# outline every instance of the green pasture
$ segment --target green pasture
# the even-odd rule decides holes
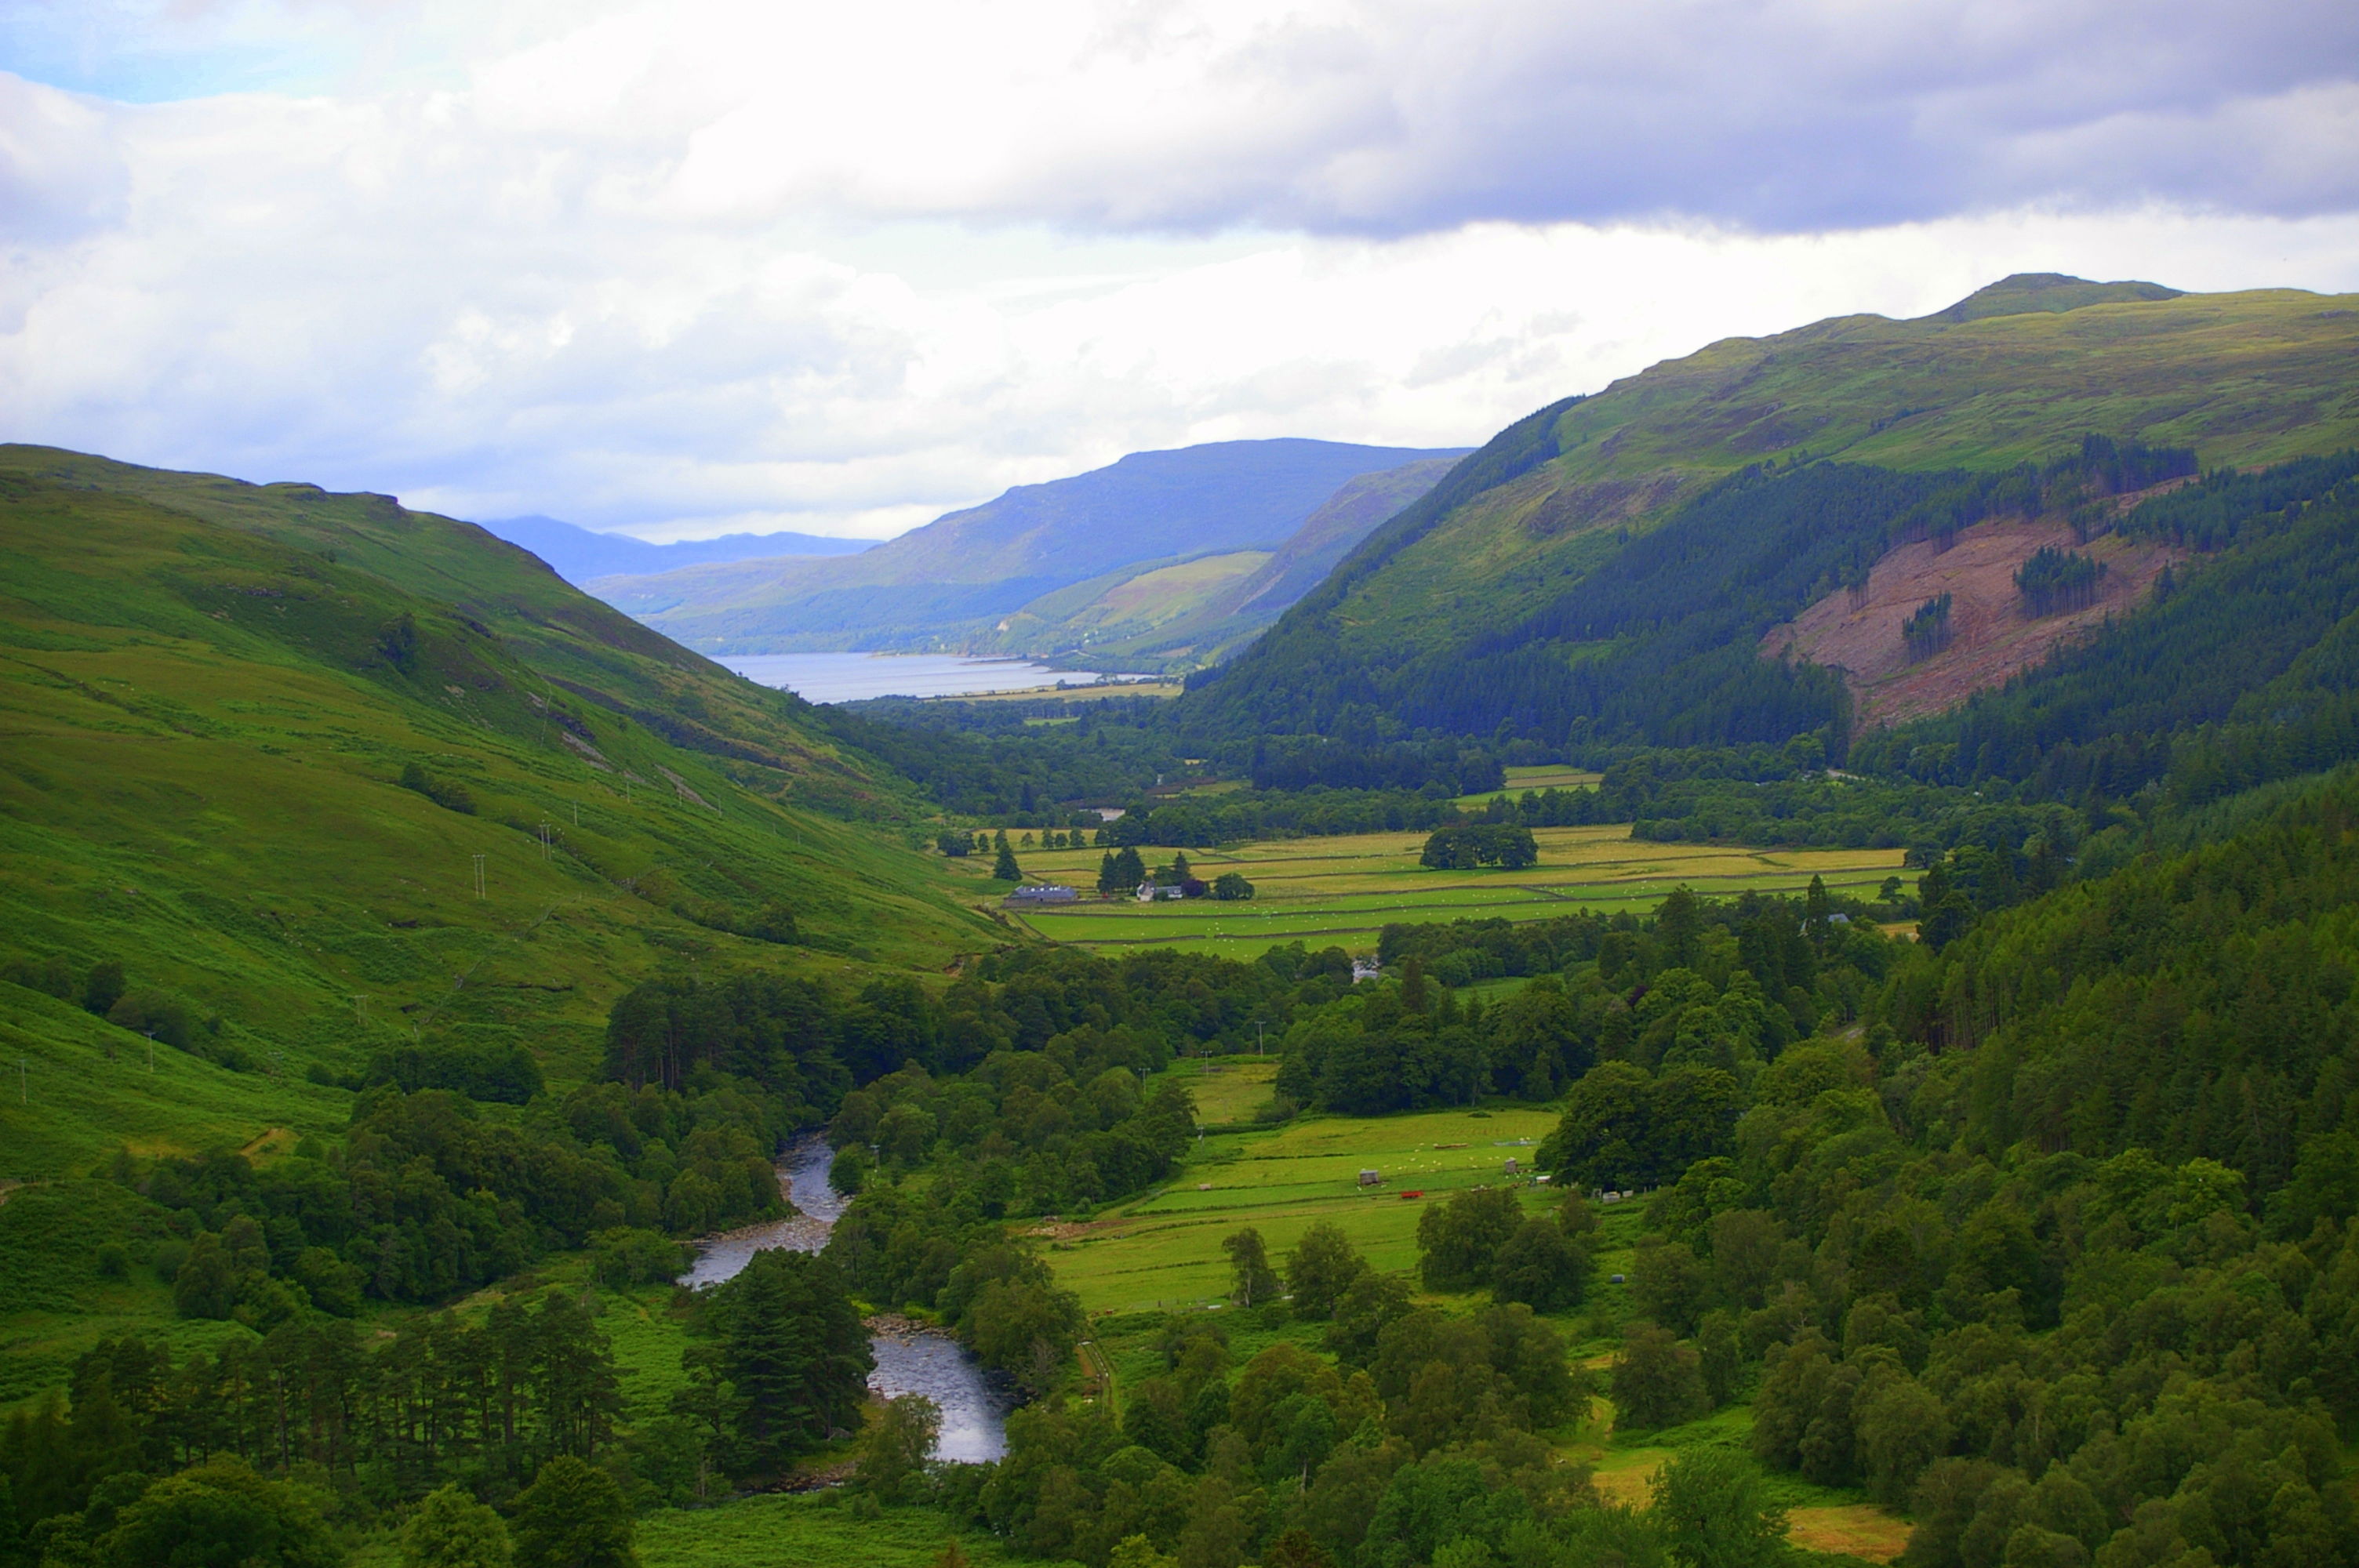
[[[1180,1082],[1190,1090],[1200,1123],[1215,1126],[1248,1123],[1269,1102],[1280,1059],[1275,1055],[1184,1058],[1175,1063],[1164,1076]]]
[[[843,1506],[851,1499],[839,1490],[815,1493],[748,1497],[712,1509],[658,1510],[639,1518],[636,1547],[643,1568],[929,1568],[954,1537],[978,1568],[1016,1561],[993,1536],[951,1526],[939,1510],[899,1507],[865,1519]]]
[[[1515,799],[1527,791],[1537,791],[1553,788],[1560,790],[1594,787],[1603,779],[1601,773],[1559,764],[1510,766],[1504,769],[1506,782],[1503,789],[1462,795],[1452,802],[1462,809],[1477,810],[1502,793]]]
[[[1265,1131],[1207,1135],[1171,1183],[1084,1226],[1059,1227],[1048,1256],[1062,1284],[1075,1292],[1091,1312],[1131,1311],[1223,1298],[1228,1276],[1221,1238],[1247,1225],[1258,1229],[1275,1254],[1289,1249],[1311,1224],[1327,1219],[1341,1226],[1377,1268],[1398,1271],[1415,1267],[1415,1228],[1425,1200],[1403,1200],[1404,1190],[1438,1195],[1505,1179],[1504,1161],[1514,1156],[1527,1172],[1538,1144],[1556,1125],[1557,1113],[1538,1107],[1502,1107],[1489,1109],[1433,1111],[1373,1119],[1310,1117]],[[1383,1173],[1381,1187],[1362,1189],[1356,1173],[1370,1167]],[[1545,1186],[1531,1190],[1530,1202],[1545,1201]]]
[[[1009,918],[1052,940],[1097,949],[1154,945],[1247,958],[1276,944],[1292,941],[1365,951],[1385,925],[1481,918],[1541,920],[1583,910],[1647,911],[1679,885],[1712,897],[1752,892],[1799,892],[1818,875],[1833,890],[1872,899],[1883,880],[1901,869],[1898,849],[1756,849],[1723,845],[1645,843],[1630,838],[1627,826],[1536,829],[1540,863],[1520,871],[1440,871],[1419,866],[1423,835],[1387,833],[1272,840],[1190,852],[1190,863],[1208,880],[1222,871],[1237,871],[1256,885],[1252,902],[1141,903],[1094,898],[1101,849],[1018,851],[1027,877],[1074,886],[1084,893],[1079,905],[1013,914]]]

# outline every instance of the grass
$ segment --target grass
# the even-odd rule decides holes
[[[1462,810],[1478,810],[1501,794],[1514,798],[1527,791],[1594,787],[1603,778],[1600,773],[1557,764],[1505,767],[1506,785],[1500,790],[1472,793],[1456,797],[1453,804]]]
[[[1184,1083],[1193,1097],[1199,1121],[1210,1127],[1248,1123],[1269,1103],[1279,1062],[1277,1056],[1269,1055],[1187,1058],[1175,1063],[1166,1075]]]
[[[51,1179],[81,1173],[121,1144],[147,1154],[244,1143],[274,1125],[307,1134],[342,1126],[350,1097],[304,1081],[310,1067],[347,1070],[398,1041],[524,1042],[560,1087],[596,1072],[605,1014],[623,988],[669,967],[748,965],[855,979],[879,968],[929,970],[995,936],[962,882],[886,831],[808,808],[805,798],[857,804],[864,774],[799,726],[790,705],[652,637],[475,529],[355,498],[136,470],[34,449],[0,448],[0,506],[11,545],[0,569],[0,957],[119,958],[133,983],[179,992],[202,1022],[186,1052],[147,1043],[34,991],[0,983],[0,1055],[17,1091],[0,1097],[0,1178]],[[777,899],[795,909],[806,941],[781,947],[715,928]],[[469,791],[476,811],[459,814],[397,784],[411,762]],[[419,630],[408,672],[383,653],[386,632],[405,613]],[[713,722],[740,738],[730,753],[706,749]]]
[[[1313,1222],[1338,1223],[1377,1268],[1403,1271],[1415,1263],[1414,1234],[1425,1200],[1402,1200],[1404,1189],[1437,1195],[1501,1179],[1505,1159],[1514,1155],[1528,1169],[1533,1148],[1556,1125],[1556,1113],[1533,1107],[1501,1107],[1488,1109],[1433,1111],[1375,1119],[1309,1117],[1266,1130],[1207,1135],[1168,1185],[1080,1226],[1060,1227],[1048,1256],[1060,1279],[1093,1313],[1126,1312],[1212,1301],[1225,1296],[1228,1276],[1221,1238],[1247,1225],[1258,1229],[1274,1254],[1288,1250]],[[1373,1191],[1355,1184],[1359,1170],[1381,1170],[1386,1183]]]
[[[970,1560],[983,1568],[1017,1561],[989,1534],[955,1529],[936,1510],[912,1508],[889,1509],[864,1519],[850,1509],[840,1492],[787,1496],[756,1496],[708,1509],[660,1510],[639,1519],[636,1546],[643,1568],[928,1568],[955,1537]]]
[[[1256,884],[1251,902],[1141,904],[1132,900],[1099,902],[1093,895],[1102,850],[1032,850],[1021,856],[1027,876],[1078,887],[1086,902],[1062,909],[1026,912],[1011,918],[1053,940],[1102,950],[1149,944],[1246,958],[1284,941],[1372,951],[1383,925],[1470,918],[1544,919],[1581,911],[1648,910],[1682,883],[1708,895],[1800,891],[1817,874],[1833,890],[1872,899],[1882,880],[1900,870],[1900,850],[1758,850],[1728,846],[1644,843],[1630,838],[1627,826],[1536,829],[1540,863],[1524,871],[1435,871],[1417,864],[1424,836],[1393,833],[1271,840],[1190,853],[1190,863],[1206,881],[1233,869]]]

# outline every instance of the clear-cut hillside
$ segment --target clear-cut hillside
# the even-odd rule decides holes
[[[2359,299],[2285,289],[2183,295],[2160,287],[2027,275],[2005,280],[1934,316],[1903,322],[1870,315],[1831,319],[1768,338],[1727,340],[1527,416],[1462,462],[1424,500],[1378,529],[1256,644],[1185,699],[1185,720],[1211,736],[1366,732],[1378,717],[1460,734],[1618,735],[1675,743],[1772,735],[1789,722],[1734,668],[1678,722],[1657,722],[1646,682],[1622,681],[1610,713],[1593,697],[1638,637],[1678,640],[1708,609],[1715,647],[1746,646],[1868,561],[1828,561],[1821,580],[1765,587],[1820,531],[1798,514],[1790,546],[1741,563],[1699,506],[1734,479],[1843,468],[1844,474],[1922,475],[1929,485],[2065,459],[2091,437],[2192,451],[2201,465],[2256,465],[2359,445]],[[1616,627],[1608,641],[1585,640],[1559,611],[1592,584],[1643,577],[1646,590],[1626,616],[1577,604],[1583,623]],[[1877,503],[1902,506],[1922,497],[1906,482],[1883,485]],[[1682,575],[1705,587],[1687,609],[1666,589]],[[1677,519],[1687,519],[1676,546],[1647,542]]]

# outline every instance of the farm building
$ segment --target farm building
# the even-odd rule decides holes
[[[1020,885],[1003,901],[1008,904],[1050,904],[1074,903],[1079,895],[1073,888],[1057,884]]]
[[[1382,1179],[1380,1172],[1371,1169],[1364,1169],[1358,1172],[1357,1184],[1363,1187],[1380,1185]]]

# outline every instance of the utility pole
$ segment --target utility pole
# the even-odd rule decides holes
[[[1256,1053],[1257,1056],[1265,1054],[1264,1038],[1264,1021],[1257,1019],[1255,1021],[1256,1029]]]
[[[147,1072],[152,1076],[155,1070],[154,1049],[154,1033],[153,1028],[144,1031],[147,1043]]]
[[[538,831],[545,860],[550,858],[551,850],[551,825],[544,820],[538,825]]]
[[[571,802],[571,806],[573,825],[578,828],[580,825],[579,809],[579,799]]]
[[[479,901],[486,898],[485,877],[485,864],[486,855],[478,851],[472,856],[475,895]]]
[[[20,1104],[28,1104],[28,1091],[27,1070],[26,1058],[20,1054]]]

